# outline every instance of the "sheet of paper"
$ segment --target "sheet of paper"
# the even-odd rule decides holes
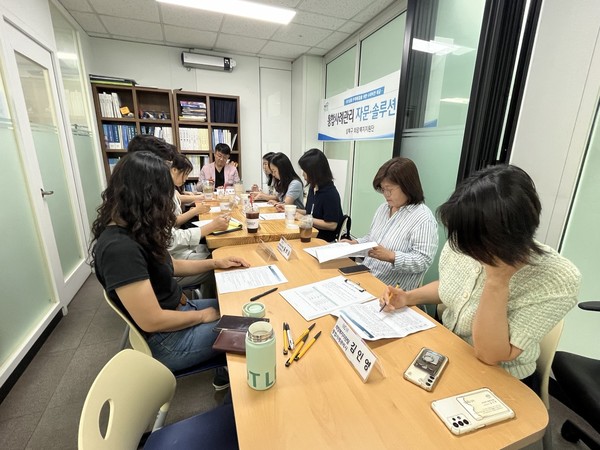
[[[210,212],[211,213],[217,213],[221,212],[221,208],[218,206],[212,206],[211,205],[209,213]]]
[[[285,219],[285,213],[283,212],[281,213],[260,213],[259,215],[259,219],[264,220],[281,220]]]
[[[262,208],[273,207],[273,205],[267,202],[254,202],[254,206],[260,208],[258,209]]]
[[[261,266],[241,269],[231,270],[214,274],[215,276],[218,292],[222,294],[241,291],[260,287],[269,286],[286,283],[288,281],[278,267],[274,265]]]
[[[362,304],[352,305],[339,310],[339,314],[348,322],[363,339],[370,340],[375,340],[387,338],[397,338],[404,337],[410,334],[431,328],[435,326],[433,322],[411,309],[406,307],[392,312],[379,312],[380,306],[378,300],[366,302]]]
[[[378,245],[376,242],[370,242],[358,244],[351,244],[347,242],[340,242],[332,244],[317,247],[313,247],[304,249],[307,253],[316,258],[321,263],[336,259],[353,256],[366,256],[367,250]]]
[[[193,221],[192,224],[198,227],[201,227],[211,222],[212,220],[208,219],[210,220],[205,220]]]
[[[328,314],[334,311],[351,304],[363,302],[374,298],[374,296],[358,285],[342,276],[338,276],[329,279],[296,288],[283,291],[279,293],[308,321]]]

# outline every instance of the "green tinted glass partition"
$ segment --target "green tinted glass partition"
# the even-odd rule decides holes
[[[96,209],[101,202],[101,194],[103,187],[103,181],[100,174],[104,172],[100,167],[99,152],[92,132],[89,99],[86,91],[84,75],[81,65],[81,61],[76,31],[55,7],[50,3],[54,33],[58,51],[58,58],[61,71],[62,82],[67,105],[77,162],[80,175],[89,226],[96,219]]]
[[[0,252],[0,286],[2,286],[2,302],[0,302],[0,367],[4,364],[28,338],[31,333],[38,328],[39,324],[57,303],[52,292],[51,283],[37,225],[32,209],[25,175],[27,172],[15,138],[15,130],[7,107],[3,82],[0,74],[0,146],[2,154],[2,175],[0,179],[0,234],[2,238],[2,252]]]
[[[582,281],[579,296],[579,302],[600,300],[600,286],[597,281],[600,265],[597,258],[600,247],[600,234],[597,227],[600,222],[600,198],[598,194],[600,187],[600,178],[598,174],[600,170],[600,110],[596,115],[595,122],[588,147],[584,164],[561,246],[561,254],[570,259],[579,269],[582,275]],[[565,325],[559,346],[559,350],[571,352],[593,358],[600,359],[600,346],[592,344],[598,340],[598,331],[600,327],[600,314],[573,308],[565,318]]]

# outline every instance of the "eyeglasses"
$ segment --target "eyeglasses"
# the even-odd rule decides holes
[[[395,186],[395,187],[385,189],[381,187],[379,187],[378,191],[384,195],[391,195],[395,190],[399,189],[399,186]]]

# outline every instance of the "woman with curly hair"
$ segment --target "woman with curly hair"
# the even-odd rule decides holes
[[[216,336],[212,331],[215,321],[220,318],[216,299],[187,300],[173,276],[188,276],[216,269],[224,269],[234,267],[248,267],[248,263],[241,258],[235,257],[217,260],[182,260],[172,259],[167,250],[175,221],[173,197],[174,187],[167,164],[150,152],[141,151],[128,154],[119,161],[102,196],[103,201],[98,210],[98,216],[92,227],[91,256],[97,277],[108,295],[133,321],[144,334],[155,358],[174,371],[187,368],[209,359],[215,355],[212,346]]]

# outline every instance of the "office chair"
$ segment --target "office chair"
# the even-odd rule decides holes
[[[552,368],[555,378],[561,390],[565,394],[567,406],[589,423],[600,434],[600,360],[586,357],[562,351],[557,351],[555,356]],[[600,450],[600,443],[595,439],[571,421],[567,420],[562,426],[561,434],[564,439],[574,443],[581,440],[593,450]],[[579,308],[590,311],[600,311],[600,301],[580,302]]]
[[[107,294],[104,290],[104,297],[108,304],[119,316],[126,323],[126,337],[128,338],[132,348],[149,356],[153,356],[151,350],[141,332],[125,314],[121,311]],[[220,354],[204,362],[191,367],[173,372],[176,377],[186,376],[208,370],[226,366],[226,358],[225,354]]]
[[[157,411],[161,411],[145,444],[144,449],[164,449],[197,448],[200,444],[203,448],[238,449],[237,435],[232,404],[227,404],[202,414],[162,427],[176,388],[175,377],[166,366],[149,356],[135,350],[127,349],[116,354],[102,369],[91,386],[83,406],[79,425],[78,440],[78,450],[137,449],[142,436],[155,417]],[[106,427],[101,425],[107,413]]]
[[[340,222],[336,231],[336,237],[338,242],[342,239],[352,239],[350,234],[351,224],[351,219],[349,215],[345,214]]]

